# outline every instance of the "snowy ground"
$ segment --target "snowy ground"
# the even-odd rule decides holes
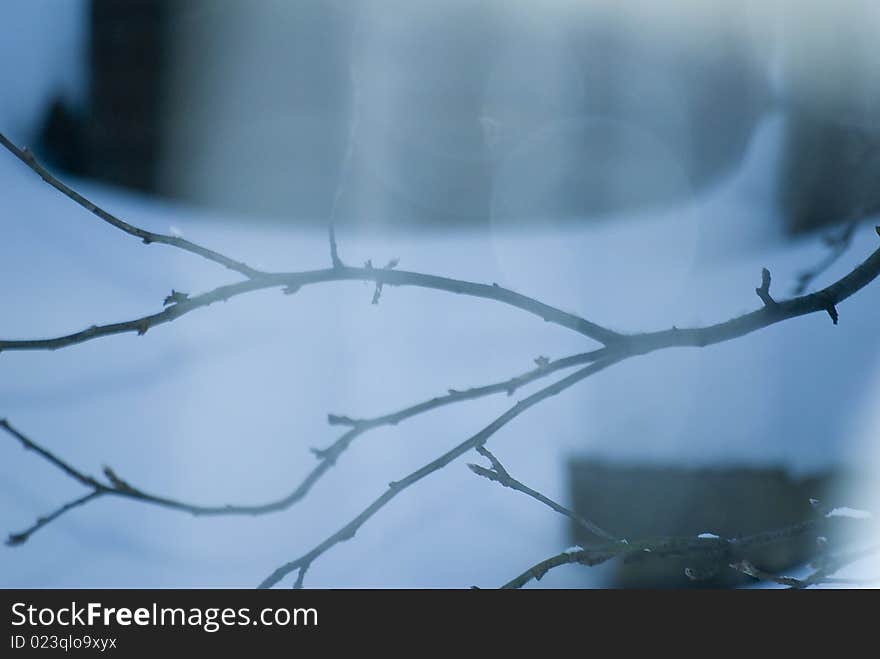
[[[5,353],[0,357],[0,416],[90,474],[109,464],[122,477],[149,491],[202,503],[257,503],[283,495],[315,464],[308,447],[328,445],[339,435],[325,421],[328,411],[363,417],[391,411],[445,391],[495,381],[529,369],[536,356],[560,357],[589,347],[582,337],[505,306],[438,292],[387,288],[379,305],[370,305],[372,288],[355,282],[309,287],[290,297],[271,290],[234,299],[147,332],[101,339],[55,352]],[[843,461],[879,463],[880,286],[873,285],[840,306],[840,326],[819,315],[795,319],[716,347],[668,351],[631,360],[539,405],[498,433],[489,444],[515,476],[555,498],[566,501],[565,460],[573,454],[680,464],[780,464],[802,473]],[[770,116],[762,124],[742,168],[706,194],[679,208],[573,228],[548,221],[542,230],[516,234],[380,237],[339,235],[342,258],[353,263],[401,258],[401,268],[501,284],[620,330],[635,331],[720,321],[759,306],[755,291],[763,265],[772,269],[775,295],[788,293],[798,273],[825,254],[818,239],[786,244],[773,230],[773,160],[779,144],[781,118]],[[54,523],[21,547],[3,549],[0,585],[10,587],[142,586],[254,586],[279,564],[298,556],[354,516],[385,487],[476,431],[513,403],[504,395],[446,408],[361,437],[302,505],[265,517],[199,518],[119,500],[101,500]],[[93,218],[50,189],[7,153],[0,154],[0,272],[0,337],[45,337],[157,311],[172,289],[195,293],[235,279],[234,274],[161,244],[148,247]],[[368,522],[352,541],[336,547],[315,563],[306,580],[310,586],[495,586],[569,544],[564,522],[532,501],[473,476],[462,459],[413,487]],[[184,236],[267,269],[293,270],[326,267],[329,256],[324,233],[249,225],[241,218],[218,217],[81,182],[82,191],[134,224],[161,232],[182,231]],[[0,438],[0,530],[18,531],[83,489],[8,438]],[[835,280],[877,246],[870,221],[857,232],[852,249],[818,283]],[[587,569],[566,568],[547,576],[542,587],[594,584]],[[11,110],[1,129],[16,138],[29,130]],[[43,81],[43,95],[55,85],[51,76]]]

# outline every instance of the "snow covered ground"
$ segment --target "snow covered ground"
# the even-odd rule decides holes
[[[529,369],[535,356],[560,357],[590,347],[582,337],[500,304],[424,290],[387,288],[375,307],[369,285],[340,283],[308,287],[291,297],[270,290],[237,298],[136,336],[109,337],[53,352],[15,352],[0,354],[0,416],[90,474],[109,464],[121,477],[148,491],[200,503],[257,503],[286,494],[315,464],[308,447],[329,445],[339,434],[325,423],[328,411],[359,417],[388,412],[447,391],[502,379]],[[669,463],[784,465],[802,474],[836,462],[880,463],[878,401],[880,397],[880,285],[872,285],[841,305],[839,327],[820,314],[792,320],[716,347],[667,351],[628,361],[539,405],[499,432],[488,444],[516,477],[562,502],[566,501],[565,460],[574,455]],[[711,323],[756,308],[761,267],[771,268],[775,296],[787,294],[799,272],[825,255],[819,240],[785,243],[774,229],[773,166],[783,119],[766,117],[740,169],[709,192],[670,211],[644,213],[577,227],[549,222],[534,232],[415,236],[339,236],[341,257],[352,264],[400,257],[400,268],[501,284],[624,332]],[[200,518],[120,500],[100,500],[44,528],[22,547],[3,549],[0,585],[10,587],[150,586],[254,586],[279,564],[297,557],[350,519],[387,486],[478,430],[513,403],[502,395],[439,410],[361,437],[302,503],[285,512],[259,517]],[[231,272],[161,244],[146,247],[77,208],[5,152],[0,154],[0,305],[2,338],[46,337],[157,311],[172,289],[194,293],[237,279]],[[495,586],[569,544],[564,521],[532,501],[476,477],[464,466],[475,454],[420,482],[312,566],[305,583],[311,586]],[[330,259],[324,232],[256,225],[77,181],[77,188],[129,222],[159,232],[180,231],[187,237],[265,269],[291,270],[325,267]],[[0,528],[14,532],[83,490],[9,438],[0,438]],[[0,109],[0,129],[18,140],[29,135],[28,119],[57,82],[46,62],[34,68],[34,93]],[[872,221],[857,232],[851,249],[818,283],[837,279],[878,245]],[[548,575],[540,586],[589,585],[594,577],[586,568],[565,568]]]

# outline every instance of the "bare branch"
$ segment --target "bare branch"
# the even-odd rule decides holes
[[[303,567],[298,570],[297,576],[293,588],[296,589],[302,589],[304,584],[303,585],[305,575],[309,567]]]
[[[756,549],[774,544],[785,539],[799,537],[841,525],[856,523],[864,524],[865,520],[849,518],[838,518],[837,523],[826,517],[818,517],[791,525],[738,538],[674,537],[651,538],[633,542],[625,541],[600,546],[585,548],[575,547],[539,562],[502,586],[502,588],[522,588],[533,579],[539,580],[550,570],[563,565],[576,563],[588,566],[593,566],[618,557],[626,562],[673,557],[689,559],[707,566],[708,572],[715,573],[719,568],[726,566],[759,579],[799,588],[825,582],[827,575],[845,565],[860,559],[871,553],[880,551],[880,547],[850,553],[826,563],[823,572],[818,571],[809,578],[802,580],[774,575],[756,568],[748,555]]]
[[[804,579],[777,575],[759,568],[746,559],[731,564],[730,567],[756,579],[779,584],[794,589],[801,589],[820,584],[838,584],[861,585],[867,584],[878,579],[852,579],[833,577],[834,573],[851,564],[880,552],[880,546],[873,546],[867,548],[833,554],[822,558],[818,561],[819,566],[814,572]]]
[[[769,289],[771,281],[771,276],[769,270],[766,268],[762,268],[762,283],[760,287],[755,289],[756,293],[767,307],[774,307],[778,303],[770,296]]]
[[[55,350],[105,336],[133,332],[142,335],[151,328],[174,320],[194,310],[250,292],[282,286],[288,294],[304,286],[335,281],[368,281],[391,286],[411,286],[439,290],[498,301],[528,312],[606,344],[617,340],[620,335],[577,316],[560,310],[528,297],[501,287],[394,269],[341,266],[337,268],[293,273],[269,273],[253,279],[219,287],[201,295],[191,296],[154,314],[123,322],[94,326],[68,335],[47,339],[0,340],[0,350]]]
[[[345,266],[338,255],[338,248],[335,233],[334,225],[331,223],[329,226],[329,239],[331,258],[331,263],[333,268],[341,268]]]
[[[757,567],[746,559],[730,564],[731,568],[746,575],[761,581],[768,581],[795,588],[803,588],[808,584],[796,578],[776,575],[765,571]]]
[[[95,489],[103,489],[105,486],[92,477],[82,473],[50,452],[35,443],[12,426],[7,419],[0,419],[0,427],[18,440],[26,450],[30,450],[36,452],[49,462],[75,480],[87,487]]]
[[[625,336],[622,343],[634,354],[642,354],[669,347],[702,347],[734,339],[785,320],[822,311],[829,313],[836,324],[836,305],[845,300],[873,281],[880,273],[880,248],[847,275],[820,291],[782,301],[724,322],[698,328],[684,329],[680,328]]]
[[[447,405],[480,398],[497,393],[505,393],[509,396],[513,395],[519,388],[561,370],[597,361],[613,354],[607,347],[554,360],[520,375],[488,385],[462,390],[450,389],[446,395],[436,397],[392,413],[367,419],[356,419],[346,416],[332,414],[328,415],[328,422],[332,425],[350,426],[356,433],[347,433],[326,449],[312,449],[319,458],[339,455],[357,435],[376,427],[397,424],[416,415]]]
[[[564,389],[587,376],[628,357],[672,346],[703,346],[732,339],[783,320],[822,310],[830,312],[836,304],[864,287],[880,274],[880,248],[850,273],[822,291],[785,301],[716,325],[688,330],[674,330],[628,336],[617,345],[613,356],[595,363],[526,398],[481,431],[428,465],[397,482],[390,483],[388,490],[375,500],[355,518],[308,553],[276,569],[259,587],[270,587],[292,571],[311,564],[313,560],[335,545],[352,537],[362,525],[404,489],[444,466],[467,450],[483,445],[492,434],[523,411],[548,396],[557,393],[556,388]],[[701,540],[700,548],[706,548],[706,542]],[[652,547],[648,547],[649,551],[657,551]]]
[[[828,312],[835,324],[839,321],[836,306],[875,279],[880,273],[880,248],[847,275],[820,291],[776,303],[724,322],[698,328],[683,329],[675,327],[669,330],[627,335],[619,334],[584,319],[496,285],[488,285],[388,268],[357,268],[346,266],[330,269],[292,273],[269,273],[255,279],[219,287],[207,293],[192,297],[167,307],[164,311],[129,321],[92,327],[64,336],[48,339],[0,340],[0,350],[54,350],[108,335],[131,332],[141,335],[152,327],[169,322],[196,309],[249,292],[275,287],[284,287],[286,292],[295,291],[303,286],[325,282],[359,280],[394,286],[412,286],[440,290],[503,302],[585,335],[607,345],[614,345],[630,355],[643,354],[670,347],[702,347],[730,340],[784,320],[821,311]]]
[[[864,215],[860,209],[854,219],[850,220],[839,234],[825,237],[824,242],[829,249],[828,254],[812,268],[802,271],[797,278],[797,283],[791,293],[795,295],[800,295],[809,287],[811,283],[841,258],[850,247],[854,233]]]
[[[13,154],[51,186],[83,208],[107,223],[126,233],[141,239],[144,244],[159,243],[169,245],[197,255],[237,272],[249,278],[258,278],[264,273],[230,257],[179,237],[150,232],[123,221],[92,202],[56,178],[35,159],[31,151],[26,148],[19,148],[0,132],[0,144]]]
[[[51,515],[40,519],[36,525],[24,532],[10,535],[10,544],[22,544],[32,534],[71,508],[86,504],[101,495],[114,495],[199,516],[243,515],[256,516],[284,510],[303,499],[313,486],[336,462],[339,457],[357,437],[375,428],[395,424],[412,417],[451,404],[504,392],[510,395],[521,387],[560,370],[595,361],[607,353],[607,349],[600,349],[592,352],[574,355],[554,361],[507,380],[462,391],[451,390],[447,395],[436,397],[392,413],[372,418],[358,420],[330,414],[328,420],[333,424],[350,426],[349,430],[326,449],[312,449],[320,461],[290,494],[268,503],[253,505],[227,505],[209,506],[189,503],[148,493],[124,481],[109,467],[104,467],[104,474],[109,481],[108,485],[82,473],[35,442],[16,429],[4,419],[0,421],[0,427],[19,440],[26,449],[34,451],[75,480],[92,489],[91,493],[66,505]]]
[[[590,533],[607,541],[616,542],[617,538],[594,523],[586,519],[512,477],[499,460],[484,446],[478,446],[475,450],[490,461],[492,468],[488,469],[475,464],[467,464],[474,473],[531,497],[558,513],[568,517]]]
[[[23,531],[16,533],[10,533],[6,542],[7,546],[16,546],[25,543],[30,537],[34,533],[59,517],[71,509],[84,505],[106,493],[103,489],[95,489],[87,494],[65,504],[48,515],[38,518],[35,524]]]
[[[141,336],[151,328],[172,321],[196,309],[254,291],[280,286],[287,295],[307,285],[337,281],[365,281],[374,283],[373,304],[378,303],[384,286],[415,286],[503,302],[602,343],[603,348],[552,362],[541,356],[536,361],[537,368],[508,380],[464,391],[450,390],[447,394],[381,417],[360,420],[329,414],[328,422],[349,427],[329,448],[314,451],[320,462],[293,492],[280,500],[258,506],[198,506],[144,492],[105,468],[106,483],[86,475],[24,436],[3,419],[0,427],[62,471],[92,491],[64,505],[23,532],[9,536],[9,544],[21,544],[33,533],[70,510],[107,494],[201,515],[258,514],[283,509],[303,497],[357,437],[373,428],[394,423],[440,406],[504,391],[511,395],[519,387],[566,367],[588,365],[521,400],[473,436],[402,479],[389,484],[389,488],[346,525],[305,554],[275,570],[259,587],[270,587],[292,572],[297,571],[294,587],[302,587],[305,574],[316,559],[337,544],[353,537],[359,528],[401,492],[474,448],[490,461],[492,469],[471,465],[474,472],[525,494],[572,519],[603,539],[614,540],[612,535],[510,476],[501,463],[483,446],[490,437],[525,410],[624,359],[671,347],[699,347],[727,341],[793,317],[824,311],[838,324],[837,305],[880,275],[880,248],[843,278],[820,291],[778,302],[769,293],[771,278],[769,270],[763,268],[761,286],[755,289],[763,304],[761,309],[709,326],[624,335],[506,288],[396,269],[397,258],[383,268],[374,268],[369,260],[363,268],[347,267],[340,259],[333,225],[342,188],[334,196],[329,232],[331,269],[283,273],[266,273],[184,239],[145,231],[108,213],[51,175],[28,150],[17,147],[0,133],[0,143],[50,185],[105,222],[149,244],[155,242],[171,245],[232,269],[249,279],[194,296],[173,290],[165,299],[163,311],[129,321],[91,327],[69,335],[46,339],[0,340],[0,350],[53,350],[114,334],[134,332]],[[520,587],[533,578],[540,579],[550,568],[569,563],[593,565],[621,555],[630,560],[651,556],[695,556],[797,588],[827,580],[840,563],[825,562],[805,581],[765,574],[743,555],[743,550],[814,529],[819,522],[813,521],[745,538],[663,538],[631,545],[624,540],[609,545],[565,552],[539,563],[509,583],[508,587]],[[353,147],[350,138],[346,163]]]
[[[605,551],[598,549],[581,549],[574,551],[566,551],[548,558],[534,565],[527,570],[503,585],[501,589],[520,589],[534,579],[539,581],[549,571],[560,566],[575,563],[587,566],[594,566],[608,561],[616,557],[619,551],[617,547],[609,548]]]
[[[344,526],[302,556],[279,567],[260,584],[260,588],[272,587],[292,571],[310,567],[312,562],[335,545],[352,538],[361,526],[399,494],[417,482],[439,470],[468,451],[482,445],[494,434],[512,420],[538,403],[561,392],[584,379],[616,363],[620,358],[610,357],[593,363],[521,400],[477,433],[431,462],[401,479],[390,483],[387,490],[371,503],[359,514]]]

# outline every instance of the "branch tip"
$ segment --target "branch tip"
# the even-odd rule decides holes
[[[839,316],[836,307],[832,304],[826,309],[834,325],[838,325]]]
[[[173,304],[178,304],[187,301],[190,296],[186,293],[180,292],[173,289],[172,290],[171,294],[164,299],[163,306],[167,306]]]
[[[761,286],[755,289],[755,291],[766,307],[773,307],[777,306],[777,302],[772,297],[769,292],[771,281],[771,275],[769,270],[766,267],[762,269],[762,281]]]
[[[28,534],[22,533],[17,534],[9,534],[5,544],[10,547],[19,546],[25,543],[29,537]]]
[[[328,425],[333,425],[353,427],[358,426],[358,421],[346,415],[339,415],[331,413],[328,413],[327,418]]]
[[[338,254],[338,249],[335,232],[335,226],[331,223],[328,228],[332,267],[335,269],[344,267],[344,266]]]

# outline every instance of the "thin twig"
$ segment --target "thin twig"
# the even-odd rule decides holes
[[[619,550],[615,547],[608,547],[606,552],[596,549],[582,549],[575,551],[565,551],[543,560],[501,586],[502,589],[520,589],[532,580],[540,580],[549,571],[560,566],[575,563],[587,566],[593,566],[601,564],[617,556]]]
[[[302,589],[304,584],[304,578],[306,573],[308,569],[308,566],[304,566],[298,570],[298,573],[295,582],[293,586],[294,589]]]
[[[37,161],[29,150],[20,148],[0,132],[0,143],[50,185],[79,205],[109,224],[142,240],[145,244],[160,243],[174,246],[220,264],[251,279],[251,283],[259,280],[263,285],[240,289],[224,286],[200,297],[203,305],[217,301],[211,297],[218,293],[224,299],[246,292],[283,285],[286,293],[296,292],[303,285],[327,281],[359,280],[375,282],[377,292],[384,285],[412,285],[470,295],[504,302],[542,317],[545,321],[559,324],[591,337],[604,344],[618,337],[617,333],[528,297],[497,286],[491,286],[415,273],[393,272],[394,276],[388,276],[392,269],[346,268],[339,257],[332,217],[329,230],[332,270],[294,273],[266,273],[219,253],[181,238],[147,231],[124,221],[101,208],[56,178]],[[156,314],[127,322],[94,327],[63,337],[41,341],[0,341],[0,349],[55,349],[106,335],[133,331],[143,335],[150,327],[172,320],[182,314]],[[331,216],[336,216],[338,200],[335,196]]]
[[[775,307],[777,303],[772,297],[769,292],[771,281],[771,276],[770,271],[766,268],[762,268],[762,282],[761,286],[755,289],[756,293],[767,307]]]
[[[844,567],[880,552],[880,546],[873,546],[868,548],[838,553],[822,558],[820,567],[808,576],[802,579],[786,576],[777,575],[757,567],[749,560],[741,560],[729,566],[734,569],[758,580],[771,582],[794,589],[803,589],[814,585],[833,584],[864,585],[877,580],[875,579],[853,579],[834,577],[833,575]]]
[[[843,256],[850,247],[854,233],[864,216],[860,210],[855,215],[854,219],[850,220],[839,234],[825,237],[824,242],[829,251],[824,258],[811,268],[803,271],[798,276],[796,285],[791,294],[800,295],[808,288],[813,281],[826,271]]]
[[[479,432],[405,478],[395,482],[354,519],[303,556],[276,569],[260,586],[269,588],[292,571],[299,570],[295,586],[301,586],[305,574],[314,560],[335,545],[352,537],[363,524],[403,490],[440,469],[469,450],[479,448],[502,427],[530,407],[617,362],[630,357],[670,347],[700,347],[736,338],[783,320],[825,310],[836,325],[839,317],[836,306],[880,275],[880,248],[842,279],[815,293],[777,302],[769,295],[770,275],[766,268],[762,273],[762,284],[756,291],[764,303],[763,308],[722,323],[701,327],[624,335],[505,288],[412,272],[368,266],[361,268],[346,267],[339,258],[332,221],[330,231],[332,269],[290,273],[263,273],[218,253],[177,237],[155,234],[129,224],[108,213],[56,179],[36,161],[28,150],[18,148],[0,133],[0,143],[57,190],[104,221],[148,243],[158,242],[175,246],[221,264],[251,279],[192,297],[172,291],[162,312],[125,322],[93,327],[66,336],[36,340],[0,340],[0,350],[57,349],[107,335],[128,332],[143,334],[151,327],[169,322],[193,310],[248,292],[282,286],[285,293],[293,293],[305,285],[334,281],[370,281],[376,285],[373,301],[377,302],[383,286],[414,286],[447,291],[506,303],[600,342],[608,348],[589,353],[591,364],[526,397]],[[2,426],[24,444],[93,491],[61,507],[24,533],[23,538],[67,511],[105,494],[112,494],[193,512],[210,510],[145,493],[122,480],[109,468],[104,469],[109,485],[83,474],[2,422]],[[695,551],[730,557],[747,545],[746,539],[701,541],[667,539],[641,548],[645,552],[661,555]],[[338,415],[329,419],[352,428],[328,449],[316,452],[322,461],[300,487],[308,489],[360,432],[375,426]],[[617,542],[612,550],[599,548],[560,555],[547,560],[562,563],[600,561],[634,550]],[[463,399],[462,392],[450,391],[449,395],[407,409],[422,411]],[[559,511],[559,505],[516,481],[523,491]],[[492,455],[495,476],[511,478]],[[539,577],[551,567],[529,569],[526,580]],[[539,371],[547,366],[539,362]]]
[[[328,228],[331,259],[331,263],[334,269],[345,267],[338,254],[338,247],[335,234],[335,226],[331,223]]]
[[[586,519],[512,477],[500,461],[484,446],[477,446],[476,451],[489,460],[492,466],[491,470],[476,464],[468,464],[469,468],[476,474],[531,497],[555,511],[571,519],[591,534],[612,542],[619,541],[616,537],[594,523]]]
[[[434,460],[403,478],[389,484],[388,489],[348,523],[302,556],[281,566],[275,570],[260,584],[258,588],[269,588],[277,583],[292,571],[309,567],[313,561],[334,546],[353,537],[359,528],[399,494],[422,479],[438,471],[454,460],[467,452],[485,443],[489,438],[513,419],[540,402],[565,390],[584,379],[616,363],[617,358],[608,358],[593,363],[521,400],[477,433]]]
[[[104,472],[111,484],[106,484],[82,473],[23,434],[4,419],[0,421],[0,427],[19,440],[26,449],[34,451],[75,480],[92,489],[91,493],[40,520],[38,524],[26,531],[10,535],[10,544],[21,544],[35,532],[71,508],[85,504],[100,495],[110,494],[199,516],[247,515],[254,516],[282,511],[303,499],[315,484],[335,463],[356,438],[373,429],[383,426],[393,425],[412,417],[448,405],[500,393],[511,395],[521,387],[558,371],[592,362],[607,355],[607,349],[574,355],[550,362],[542,362],[539,367],[506,380],[465,390],[450,390],[446,395],[433,398],[386,415],[357,420],[337,415],[327,415],[331,424],[352,426],[331,445],[324,449],[311,449],[320,461],[290,494],[265,504],[208,506],[190,503],[148,493],[119,478],[112,469],[105,467]]]
[[[260,278],[264,273],[242,262],[177,236],[159,234],[142,229],[124,221],[100,207],[59,180],[37,161],[30,150],[18,147],[0,132],[0,144],[4,147],[42,178],[42,180],[60,192],[80,206],[105,222],[126,233],[141,239],[144,244],[158,243],[173,246],[224,266],[249,278]]]
[[[10,533],[6,541],[6,545],[13,546],[23,544],[37,531],[70,510],[77,507],[84,505],[106,493],[105,489],[95,489],[88,493],[63,505],[48,515],[39,517],[33,525],[23,531],[15,533]]]
[[[806,586],[805,582],[799,579],[792,577],[777,575],[763,570],[754,565],[751,561],[746,560],[743,560],[730,564],[730,567],[735,570],[760,581],[767,581],[795,588],[803,588]]]
[[[439,290],[498,301],[528,312],[545,320],[573,330],[605,344],[616,341],[621,335],[581,318],[500,286],[475,283],[443,277],[387,268],[364,268],[344,266],[336,268],[292,273],[268,273],[257,278],[218,287],[211,291],[168,306],[161,312],[127,321],[93,326],[71,334],[48,339],[0,340],[0,350],[55,350],[105,336],[132,332],[142,335],[152,328],[172,321],[194,310],[247,293],[270,288],[283,287],[285,293],[294,292],[305,286],[321,283],[341,281],[368,281],[389,286],[411,286]]]
[[[26,450],[30,450],[36,452],[49,462],[75,480],[87,487],[96,489],[100,489],[105,486],[94,478],[83,473],[73,467],[46,449],[38,445],[16,429],[5,418],[0,420],[0,427],[19,441]]]
[[[343,267],[343,263],[338,254],[338,248],[335,233],[335,226],[338,219],[339,209],[343,196],[347,179],[351,176],[353,164],[357,132],[360,122],[358,77],[356,73],[354,60],[349,67],[352,96],[349,117],[349,123],[345,149],[340,167],[337,183],[331,203],[329,222],[329,237],[331,256],[331,263],[334,268]],[[361,16],[358,14],[352,27],[351,42],[355,42],[359,33],[361,24]]]
[[[874,280],[880,273],[880,248],[847,275],[822,290],[776,303],[724,322],[697,328],[680,328],[636,334],[619,334],[577,316],[501,287],[388,268],[361,268],[346,266],[329,269],[291,273],[268,273],[259,278],[219,287],[207,293],[191,297],[165,308],[162,312],[128,321],[92,327],[64,336],[46,339],[0,340],[0,350],[54,350],[108,335],[131,332],[141,335],[151,328],[169,322],[194,310],[250,292],[275,287],[285,287],[286,292],[296,291],[303,286],[325,282],[358,280],[393,286],[414,286],[468,295],[503,302],[585,335],[607,345],[614,345],[630,355],[643,354],[671,347],[702,347],[730,340],[785,320],[821,311],[827,311],[836,325],[838,317],[836,306]]]
[[[625,561],[668,558],[672,557],[692,560],[720,567],[727,566],[756,578],[798,587],[805,587],[820,582],[812,579],[798,580],[788,577],[781,577],[764,572],[755,567],[748,556],[756,549],[772,545],[782,540],[804,536],[836,524],[865,523],[865,521],[839,517],[836,523],[822,516],[794,524],[738,538],[665,537],[613,543],[589,548],[573,548],[538,562],[502,586],[502,588],[521,588],[533,580],[539,580],[550,570],[563,565],[575,563],[588,566],[594,566],[615,558],[620,558]],[[864,550],[857,556],[847,555],[850,563],[865,556],[871,550]]]
[[[481,446],[499,428],[548,395],[553,395],[597,371],[632,356],[674,346],[703,346],[732,339],[786,319],[821,311],[828,312],[836,322],[836,304],[860,290],[880,274],[880,248],[851,272],[822,291],[777,303],[726,322],[702,328],[680,330],[676,328],[660,332],[627,336],[615,346],[621,350],[606,360],[598,361],[523,400],[481,431],[428,465],[397,482],[346,525],[303,556],[281,566],[262,582],[261,588],[270,587],[292,571],[311,564],[313,560],[335,545],[352,537],[359,528],[402,490],[445,465],[468,450]]]

